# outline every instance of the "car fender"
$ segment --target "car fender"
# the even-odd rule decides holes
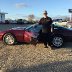
[[[56,36],[62,37],[64,41],[64,36],[60,34],[54,34],[53,32],[52,37],[53,38]]]

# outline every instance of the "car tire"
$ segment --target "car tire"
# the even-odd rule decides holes
[[[54,36],[52,40],[52,43],[54,47],[59,48],[63,45],[63,37],[59,36]]]
[[[16,42],[16,38],[10,33],[6,33],[3,37],[3,42],[8,45],[14,45]]]

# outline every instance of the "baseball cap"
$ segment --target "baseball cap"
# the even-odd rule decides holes
[[[47,14],[47,11],[46,10],[42,13]]]

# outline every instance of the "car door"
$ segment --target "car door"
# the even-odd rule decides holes
[[[66,41],[72,41],[72,30],[68,28],[67,28],[63,30],[63,35]]]

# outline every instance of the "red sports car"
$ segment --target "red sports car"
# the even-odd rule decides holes
[[[37,30],[41,28],[41,26],[38,26],[38,24],[35,24],[35,25],[31,25],[27,27],[16,27],[16,28],[13,28],[5,31],[0,31],[0,41],[3,41],[5,43],[9,45],[12,45],[15,44],[16,42],[26,42],[26,43],[30,43],[32,41],[32,39],[37,37],[37,34],[39,34],[37,33],[38,31],[35,31],[36,28]],[[39,28],[40,27],[40,28]],[[37,28],[38,28],[38,29]]]

